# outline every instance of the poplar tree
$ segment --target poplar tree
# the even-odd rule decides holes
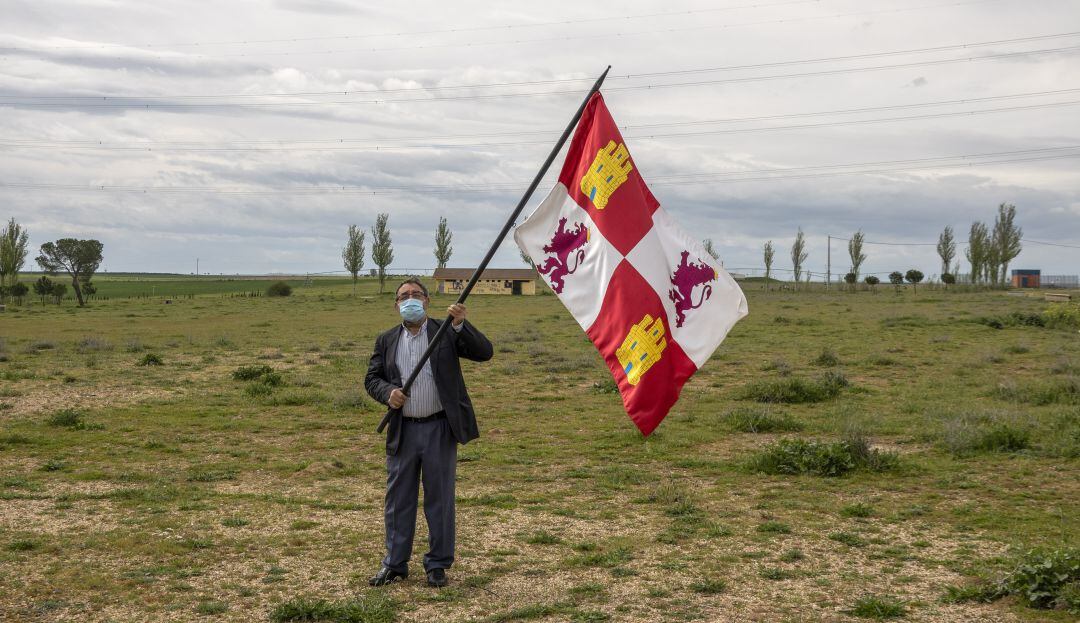
[[[805,261],[808,257],[808,252],[805,251],[805,238],[800,226],[798,230],[796,237],[791,249],[791,258],[793,263],[794,281],[797,288],[802,272],[802,268]]]
[[[1004,287],[1007,277],[1007,271],[1009,263],[1018,256],[1021,250],[1022,229],[1015,225],[1016,208],[1013,204],[1000,203],[993,230],[991,245],[994,250],[994,259],[997,263],[998,275],[997,285]]]
[[[439,223],[436,230],[434,254],[437,261],[437,268],[445,268],[452,254],[452,248],[451,244],[452,238],[452,233],[449,228],[445,217],[440,217]]]
[[[28,240],[28,232],[17,223],[12,217],[6,226],[0,233],[0,288],[7,286],[13,286],[18,280],[18,274],[24,265],[27,254]]]
[[[939,236],[939,240],[937,246],[937,252],[942,261],[941,274],[942,282],[948,284],[944,275],[951,275],[950,268],[952,261],[956,254],[956,244],[951,226],[947,226]]]
[[[342,257],[345,269],[351,274],[353,283],[353,296],[355,296],[359,272],[363,269],[365,250],[365,232],[355,225],[350,225],[348,231],[346,244],[342,251]]]
[[[379,213],[372,229],[372,261],[378,268],[378,275],[380,287],[380,293],[383,293],[386,275],[386,269],[393,260],[393,250],[391,237],[388,225],[389,213]]]
[[[864,235],[860,230],[855,233],[849,241],[848,248],[849,255],[851,262],[851,272],[855,276],[849,283],[853,284],[857,282],[861,266],[867,257],[862,251],[864,240]]]
[[[705,238],[702,242],[704,248],[707,253],[715,260],[719,260],[719,253],[715,250],[713,242],[711,238]]]
[[[766,270],[765,275],[765,283],[767,292],[769,288],[769,283],[774,256],[774,248],[771,240],[765,243],[763,250],[764,257],[763,257]]]

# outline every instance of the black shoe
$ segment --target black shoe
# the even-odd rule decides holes
[[[435,568],[427,571],[427,585],[433,587],[444,587],[449,583],[444,569],[440,568]]]
[[[381,586],[402,580],[407,579],[407,573],[399,573],[385,566],[383,566],[373,577],[369,578],[369,586]]]

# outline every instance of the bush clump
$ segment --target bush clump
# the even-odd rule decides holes
[[[973,321],[995,329],[1002,329],[1008,327],[1020,327],[1024,326],[1041,327],[1046,326],[1046,320],[1042,314],[1013,311],[1007,314],[995,316],[986,316],[977,318]]]
[[[283,281],[279,281],[270,285],[267,289],[267,296],[286,297],[292,295],[292,287],[287,283]]]
[[[1029,550],[1020,557],[1012,571],[997,582],[986,582],[966,587],[947,587],[944,601],[953,603],[968,602],[988,602],[1008,596],[1016,596],[1024,604],[1033,608],[1063,610],[1071,614],[1080,614],[1080,548],[1066,547],[1055,549],[1040,548]]]
[[[1052,328],[1065,329],[1076,329],[1080,328],[1080,304],[1055,304],[1045,310],[1041,316],[1045,326]]]
[[[745,386],[737,397],[743,400],[752,400],[764,403],[796,404],[822,402],[836,397],[850,383],[840,371],[829,370],[816,380],[810,380],[798,377],[789,377],[759,381]]]
[[[397,617],[397,604],[384,594],[372,593],[361,597],[334,601],[319,598],[301,597],[291,599],[280,604],[271,612],[270,620],[276,623],[283,623],[305,621],[324,621],[338,623],[392,623]]]
[[[248,366],[241,366],[232,372],[232,379],[240,381],[245,381],[256,380],[263,376],[274,372],[273,368],[267,365],[252,365]]]
[[[727,418],[731,424],[733,429],[740,432],[753,433],[786,432],[797,432],[803,429],[802,423],[796,420],[789,414],[785,413],[773,414],[763,408],[737,408],[727,413]]]
[[[138,366],[159,366],[163,365],[163,360],[161,356],[153,353],[146,353],[137,363]]]
[[[866,438],[859,435],[851,435],[846,439],[836,442],[824,442],[800,439],[783,439],[762,449],[753,455],[747,465],[749,471],[773,475],[787,475],[810,474],[825,477],[837,477],[859,469],[880,472],[896,470],[899,466],[899,457],[897,453],[872,448]]]
[[[86,428],[86,423],[81,412],[74,409],[64,409],[54,413],[47,418],[46,423],[51,426],[66,428],[74,430],[82,430]]]

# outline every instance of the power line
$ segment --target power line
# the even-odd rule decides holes
[[[697,25],[692,27],[606,33],[593,33],[577,36],[566,36],[500,41],[489,41],[419,45],[392,47],[352,49],[336,49],[282,52],[199,54],[193,58],[259,57],[357,53],[355,52],[396,52],[400,51],[457,48],[471,48],[539,43],[552,43],[586,39],[592,41],[608,38],[620,38],[657,34],[669,34],[695,31],[825,20],[830,19],[917,11],[928,9],[946,8],[1005,1],[1003,0],[963,0],[965,1],[938,4],[833,14],[715,25]],[[10,50],[23,51],[27,48],[6,48]]]
[[[1017,163],[1080,157],[1080,152],[1054,155],[1039,155],[1023,158],[1000,158],[990,161],[928,164],[932,161],[994,157],[1080,149],[1076,146],[1047,148],[897,161],[851,163],[844,165],[822,165],[814,167],[767,169],[709,174],[697,174],[697,179],[685,179],[683,175],[662,175],[650,176],[649,185],[656,186],[783,180],[858,174],[879,174],[929,169],[936,169]],[[382,195],[403,193],[428,194],[509,192],[523,188],[521,183],[491,183],[370,187],[366,188],[344,185],[258,190],[224,187],[172,186],[84,185],[13,182],[0,182],[0,188],[28,190],[89,192],[174,193],[212,193],[226,195]],[[847,171],[831,171],[815,173],[790,173],[814,169],[864,167],[868,166],[876,168]],[[748,173],[766,173],[762,176],[724,179],[716,179]],[[906,166],[892,166],[895,162]]]
[[[573,94],[580,95],[580,90],[561,90],[536,92],[446,96],[437,96],[418,98],[300,102],[238,103],[227,102],[209,103],[161,103],[142,101],[137,98],[112,98],[117,99],[133,99],[130,103],[22,102],[0,102],[0,107],[45,108],[146,108],[254,108],[358,104],[425,103],[447,101],[485,100],[489,99],[556,96]],[[1065,47],[951,59],[945,59],[897,64],[796,73],[671,83],[607,87],[606,92],[646,90],[728,84],[835,75],[966,62],[974,62],[1080,50],[1080,46]]]
[[[137,99],[144,100],[167,99],[230,99],[337,96],[419,92],[498,88],[592,82],[593,77],[486,83],[466,85],[439,85],[371,90],[357,90],[311,91],[279,93],[190,94],[156,95],[116,95],[100,94],[78,95],[22,95],[0,94],[0,98],[65,99]],[[866,53],[861,54],[736,65],[608,76],[608,82],[623,80],[758,69],[807,64],[813,64],[936,52],[1073,37],[1080,36],[1080,31],[974,42],[919,48]]]
[[[610,15],[598,18],[584,18],[523,24],[510,24],[451,28],[445,29],[372,33],[360,35],[339,35],[266,39],[166,43],[139,43],[135,44],[113,43],[55,46],[41,46],[47,49],[97,49],[111,47],[150,48],[193,47],[221,45],[249,45],[269,43],[295,43],[315,41],[344,40],[397,37],[412,37],[420,35],[461,33],[571,25],[598,22],[607,22],[664,17],[693,15],[754,8],[772,8],[791,5],[820,3],[822,0],[790,0],[769,4],[756,3],[744,5],[703,9],[616,16]],[[5,50],[27,50],[32,48],[18,47],[0,47],[0,51]]]
[[[167,151],[180,152],[276,152],[289,151],[324,152],[391,151],[431,149],[522,147],[527,145],[548,144],[548,140],[462,143],[430,143],[410,145],[394,145],[382,144],[370,146],[302,147],[296,145],[269,147],[187,147],[183,146],[160,148],[137,146],[111,146],[103,144],[59,145],[24,143],[0,140],[0,146],[15,148],[120,151],[139,152]],[[1033,110],[1080,105],[1080,100],[1006,107],[879,118],[789,125],[661,133],[639,134],[625,134],[625,139],[690,138],[704,136],[811,129],[880,123],[884,123]],[[633,130],[637,126],[624,126],[624,130]],[[696,123],[722,123],[718,121]],[[344,144],[344,138],[339,143]]]

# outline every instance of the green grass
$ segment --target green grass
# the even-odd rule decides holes
[[[851,613],[857,596],[902,589],[906,617],[964,621],[970,606],[943,599],[944,586],[965,587],[1013,576],[1021,561],[999,552],[1054,548],[1080,540],[1080,422],[1073,390],[1080,345],[1074,331],[1020,323],[994,330],[972,318],[1041,315],[1044,303],[991,292],[838,292],[747,291],[751,312],[684,389],[682,398],[654,434],[643,440],[626,417],[606,365],[555,297],[471,297],[469,318],[496,343],[493,362],[462,364],[482,436],[459,450],[457,474],[458,555],[447,592],[425,587],[421,559],[427,537],[421,512],[409,580],[381,592],[366,586],[382,555],[383,438],[373,430],[384,409],[366,396],[361,384],[375,336],[398,321],[391,298],[365,278],[353,298],[348,280],[315,280],[284,298],[229,296],[267,288],[268,282],[110,276],[99,286],[112,293],[77,311],[71,304],[10,306],[4,313],[0,390],[0,500],[9,519],[0,529],[0,612],[78,620],[99,604],[125,604],[117,620],[306,620],[371,620],[708,620],[720,599],[754,604],[760,619],[783,621],[804,612]],[[1065,611],[1029,608],[1016,597],[979,605],[994,617],[1031,621],[1072,621]],[[177,295],[190,284],[194,296],[162,303],[162,285]],[[431,308],[445,309],[454,297],[435,295]],[[159,355],[162,365],[136,366],[147,354]],[[134,298],[148,286],[157,288],[156,298]]]

